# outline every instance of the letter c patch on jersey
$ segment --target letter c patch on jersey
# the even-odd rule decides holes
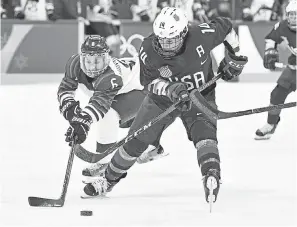
[[[112,88],[113,89],[119,86],[118,84],[113,81],[116,81],[116,78],[112,78],[110,82],[111,82]]]

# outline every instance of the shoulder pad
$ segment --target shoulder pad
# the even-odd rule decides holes
[[[148,37],[144,38],[144,39],[141,46],[145,52],[147,52],[151,50],[152,50],[153,46],[152,48],[152,43],[154,36],[153,34]]]
[[[68,61],[65,67],[65,72],[67,76],[74,79],[78,76],[78,72],[80,71],[80,61],[79,54],[78,54],[71,56]]]
[[[123,85],[123,81],[121,76],[115,74],[112,69],[108,68],[106,72],[98,78],[96,80],[94,83],[94,90],[97,91],[115,90],[119,90]]]
[[[74,54],[76,55],[72,55],[68,60],[66,66],[66,71],[68,68],[68,70],[72,68],[73,68],[73,66],[80,62],[79,54]]]

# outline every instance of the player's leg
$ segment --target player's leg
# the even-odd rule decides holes
[[[99,153],[103,153],[110,147],[115,143],[116,143],[118,139],[120,118],[118,113],[112,108],[110,108],[110,110],[105,114],[104,118],[97,122],[96,125],[96,152]],[[95,163],[94,164],[90,164],[85,168],[83,169],[82,174],[85,176],[95,176],[101,173],[100,172],[100,166],[102,166]],[[83,145],[79,145],[80,148]]]
[[[121,128],[125,128],[130,127],[137,113],[146,94],[143,90],[133,90],[127,93],[118,95],[115,100],[115,101],[112,105],[114,109],[116,109],[119,114],[121,118],[120,126]],[[159,143],[159,141],[154,141],[152,145],[147,148],[137,160],[138,163],[141,164],[164,157],[168,155],[169,154],[165,152],[163,148]]]
[[[97,180],[92,181],[85,186],[84,191],[88,196],[95,196],[100,195],[102,191],[107,192],[111,191],[114,186],[123,178],[126,177],[128,169],[131,168],[138,158],[150,145],[159,140],[162,133],[175,119],[175,114],[164,117],[158,124],[153,125],[141,134],[134,138],[118,149],[112,158],[110,162],[106,165],[102,165],[102,169],[104,173],[104,178],[108,183],[108,188],[102,188],[102,184],[97,182]],[[160,109],[148,95],[144,100],[130,129],[130,132],[138,129],[150,120],[164,111],[165,110]],[[102,177],[98,179],[102,183]]]
[[[198,164],[200,167],[204,185],[206,199],[208,203],[211,185],[215,196],[214,201],[216,201],[219,190],[220,185],[220,157],[218,149],[217,132],[217,127],[216,122],[210,122],[197,108],[193,107],[190,111],[182,115],[182,120],[185,127],[187,131],[189,139],[193,142],[195,147],[197,151],[197,156]],[[209,102],[212,106],[216,108],[215,97],[215,91],[213,91],[205,97]],[[212,185],[209,183],[212,182]]]
[[[293,69],[286,68],[282,73],[280,77],[277,82],[277,86],[275,87],[271,93],[270,98],[270,104],[272,105],[283,104],[285,101],[287,97],[291,92],[296,90],[296,70],[291,70]],[[274,111],[269,111],[268,114],[267,123],[261,128],[256,131],[256,134],[255,139],[258,140],[269,139],[275,131],[278,124],[280,120],[280,116],[281,110],[272,110]]]
[[[101,153],[105,152],[106,150],[117,142],[120,128],[128,128],[130,127],[137,112],[146,94],[140,90],[132,90],[132,91],[118,95],[115,97],[110,109],[103,118],[97,124],[96,152]],[[90,165],[82,171],[84,176],[96,176],[100,174],[100,170],[101,164],[94,163]]]

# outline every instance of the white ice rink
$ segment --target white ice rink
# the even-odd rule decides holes
[[[222,173],[222,183],[218,200],[210,215],[208,205],[205,201],[201,174],[197,163],[196,152],[192,144],[188,141],[180,120],[176,121],[165,133],[161,142],[166,151],[170,152],[169,157],[143,165],[135,165],[129,172],[127,178],[121,181],[105,199],[81,200],[80,195],[83,187],[81,175],[81,170],[87,164],[77,158],[75,158],[65,204],[63,208],[37,208],[28,206],[28,196],[38,196],[50,198],[59,198],[61,191],[70,148],[64,141],[64,134],[67,128],[67,123],[59,112],[56,94],[58,84],[49,85],[0,86],[1,117],[0,126],[1,178],[0,225],[5,226],[125,226],[256,226],[296,226],[296,154],[297,150],[296,131],[296,108],[287,109],[282,112],[282,119],[276,132],[270,141],[257,141],[253,140],[254,132],[266,122],[266,113],[219,121],[218,126],[218,134]],[[269,105],[270,93],[275,83],[222,83],[217,85],[217,103],[222,111],[235,111]],[[90,149],[95,147],[94,130],[90,134],[86,146]],[[82,217],[79,212],[83,209],[93,210],[93,217]],[[296,100],[295,92],[288,97],[287,102]]]

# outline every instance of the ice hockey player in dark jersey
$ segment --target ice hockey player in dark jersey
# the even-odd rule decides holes
[[[139,62],[132,59],[118,59],[114,58],[109,55],[109,49],[104,38],[100,36],[91,36],[86,39],[81,48],[81,53],[73,56],[69,59],[66,68],[65,75],[58,89],[58,100],[60,104],[60,110],[65,118],[70,124],[67,134],[66,140],[70,141],[74,135],[78,137],[77,144],[82,144],[86,139],[92,123],[97,126],[96,152],[102,153],[118,140],[118,131],[120,127],[120,123],[131,122],[140,106],[147,92],[144,91],[139,79]],[[75,94],[78,87],[86,91],[89,95],[89,103],[82,109],[79,102],[75,100]],[[152,150],[163,151],[157,140],[154,147],[149,148]],[[96,169],[96,165],[91,165],[86,169],[89,171]]]
[[[276,86],[271,93],[270,97],[270,101],[271,105],[282,104],[284,103],[287,97],[291,92],[296,91],[296,56],[297,52],[296,45],[296,31],[297,23],[296,25],[297,16],[296,18],[297,10],[297,1],[293,0],[289,2],[286,8],[286,20],[281,21],[277,23],[269,34],[265,38],[266,43],[264,57],[264,67],[268,69],[276,70],[275,63],[279,61],[279,54],[277,49],[277,45],[284,42],[291,54],[288,59],[288,65],[283,71],[278,80]],[[268,114],[267,123],[261,128],[256,131],[255,139],[258,140],[269,139],[275,131],[280,121],[280,110],[269,111]]]
[[[161,120],[158,124],[154,125],[138,136],[121,147],[114,155],[110,162],[102,165],[103,176],[87,183],[84,189],[85,193],[91,196],[100,195],[110,191],[121,179],[126,177],[128,169],[135,163],[137,158],[156,138],[160,138],[163,132],[177,117],[181,118],[188,135],[189,140],[193,142],[197,153],[198,164],[201,170],[205,192],[206,201],[209,202],[209,195],[211,187],[216,201],[220,185],[220,160],[216,130],[216,124],[209,121],[197,108],[193,106],[189,97],[189,92],[211,79],[214,75],[210,55],[210,51],[216,46],[224,42],[228,50],[227,55],[220,64],[219,71],[224,74],[223,79],[228,81],[239,75],[247,61],[246,57],[234,54],[239,50],[238,38],[232,27],[232,23],[227,18],[218,18],[208,24],[190,25],[184,13],[179,9],[171,7],[164,7],[153,23],[153,34],[144,39],[139,54],[141,83],[149,92],[137,114],[130,130],[134,130],[163,111],[175,102],[181,99],[181,104],[173,113]],[[215,85],[201,93],[211,105],[216,106],[215,97]],[[194,183],[199,181],[193,178]],[[180,155],[185,155],[183,150]]]

